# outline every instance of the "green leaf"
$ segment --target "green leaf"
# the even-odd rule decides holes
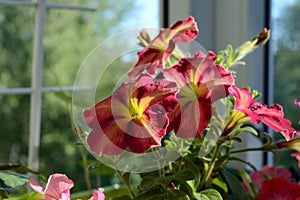
[[[242,127],[241,130],[240,128],[241,132],[249,132],[255,135],[256,136],[258,136],[258,133],[256,129],[250,126],[244,126],[246,127]]]
[[[229,160],[233,161],[237,161],[242,163],[250,167],[255,171],[257,171],[256,167],[250,162],[248,161],[246,161],[238,157],[230,157]]]
[[[194,180],[190,180],[192,181],[188,181],[184,183],[180,184],[180,190],[184,191],[191,199],[193,196],[194,191],[193,190],[191,186],[195,185],[194,184]]]
[[[198,186],[200,182],[201,176],[199,169],[199,167],[193,162],[189,159],[185,157],[183,159],[185,164],[185,168],[191,171],[193,175],[192,179],[184,179],[187,180],[192,180],[192,182],[189,182],[193,184],[191,185],[194,191],[196,191]],[[186,171],[185,173],[187,173]]]
[[[108,175],[113,176],[115,174],[115,170],[110,167],[107,166],[101,163],[94,163],[90,165],[89,166],[88,168],[91,174],[102,175]]]
[[[22,165],[18,164],[3,164],[5,165],[0,165],[0,171],[14,171],[16,172],[25,174],[26,173],[31,173],[35,174],[40,175],[40,173],[32,170]]]
[[[121,195],[123,196],[119,196],[111,199],[115,200],[131,200],[131,198],[127,195]]]
[[[180,183],[184,182],[188,180],[192,180],[196,177],[194,177],[194,172],[190,169],[184,169],[179,171],[178,171],[172,176],[174,180],[178,181]]]
[[[151,190],[157,187],[157,179],[150,176],[147,176],[143,178],[140,184],[139,188],[140,190],[144,190],[146,191]]]
[[[223,179],[219,176],[218,177],[213,179],[213,184],[217,186],[223,190],[223,191],[227,193],[228,192],[228,188],[226,184]]]
[[[221,171],[224,178],[228,184],[229,187],[232,193],[236,198],[237,199],[241,199],[245,200],[249,199],[249,197],[245,191],[241,183],[237,178],[237,177],[233,175],[229,172],[227,170]]]
[[[150,200],[163,199],[167,199],[165,198],[167,195],[166,191],[162,191],[158,189],[159,190],[154,190],[142,193],[141,195],[135,197],[135,200]]]
[[[16,187],[22,185],[27,182],[28,182],[29,179],[27,175],[26,177],[25,175],[12,172],[0,172],[0,179],[2,179],[6,185],[12,187]]]
[[[43,195],[36,192],[31,192],[33,193],[27,193],[23,195],[16,197],[5,198],[5,200],[22,200],[41,199],[45,197]]]
[[[190,200],[189,196],[183,191],[182,190],[178,190],[173,188],[168,188],[168,195],[169,199],[173,199],[184,200]]]
[[[221,195],[217,190],[213,189],[208,189],[204,190],[199,193],[195,193],[194,196],[196,199],[201,200],[222,200],[222,196]]]
[[[245,185],[248,189],[252,197],[258,196],[257,195],[257,194],[256,190],[254,186],[254,183],[253,185],[249,174],[243,169],[239,169],[238,172],[240,175]]]

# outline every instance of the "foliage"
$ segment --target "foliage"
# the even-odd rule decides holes
[[[289,98],[295,99],[299,98],[300,73],[300,69],[298,65],[300,61],[299,55],[300,51],[299,40],[300,36],[299,35],[300,28],[299,24],[299,19],[300,1],[296,0],[293,4],[282,8],[280,14],[281,18],[275,18],[274,23],[278,30],[276,35],[275,33],[273,38],[274,44],[274,102],[279,103],[284,106],[284,110],[287,117],[291,120],[293,125],[296,129],[300,129],[299,118],[299,110],[294,109],[294,105],[292,101],[289,101]],[[285,152],[279,152],[281,159],[274,159],[275,165],[297,168],[297,163],[289,158]],[[281,139],[280,137],[276,136],[276,139]]]
[[[112,1],[71,0],[73,1],[56,0],[47,3],[67,4],[94,7],[98,8],[96,13],[65,10],[59,10],[51,9],[47,11],[44,42],[45,47],[44,72],[44,86],[69,86],[73,85],[75,75],[84,58],[97,42],[106,38],[111,34],[121,30],[121,22],[128,18],[135,4],[132,0],[121,1],[118,5],[118,15],[110,15],[116,11]],[[74,146],[76,138],[71,127],[70,108],[71,93],[50,93],[44,94],[43,98],[41,132],[40,165],[40,171],[47,176],[57,171],[63,171],[67,170],[69,175],[76,181],[74,191],[86,189],[87,185],[83,173],[83,167],[79,162],[83,156],[92,159],[86,154],[82,156],[81,146]],[[34,20],[34,8],[7,6],[0,6],[0,89],[20,87],[30,87]],[[1,122],[0,163],[18,163],[26,165],[27,161],[29,126],[29,107],[30,99],[29,95],[0,95],[1,105],[6,105],[0,107],[0,116]],[[93,174],[91,183],[95,186],[99,184],[99,174]],[[110,184],[110,180],[103,179],[101,184]]]

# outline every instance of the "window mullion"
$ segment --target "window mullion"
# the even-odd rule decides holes
[[[46,10],[47,8],[45,0],[38,0],[37,7],[35,19],[34,44],[33,51],[32,77],[31,85],[32,89],[30,104],[30,117],[29,138],[28,167],[34,170],[38,170],[39,166],[39,158],[38,151],[40,143],[40,135],[41,117],[41,113],[42,97],[41,99],[42,91],[42,86],[43,80],[42,82],[43,72],[43,56],[44,58],[43,44],[44,30],[45,26]]]

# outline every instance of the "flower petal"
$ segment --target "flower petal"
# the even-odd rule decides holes
[[[53,198],[61,200],[69,200],[70,198],[70,189],[74,186],[73,181],[68,178],[65,174],[53,174],[49,177],[45,190],[45,195],[46,199],[49,198]]]
[[[45,193],[45,191],[43,187],[38,184],[35,180],[31,179],[30,179],[29,183],[32,189],[39,193],[44,195]]]
[[[300,152],[296,152],[296,153],[291,154],[291,156],[296,158],[298,162],[298,167],[300,170]]]
[[[294,102],[297,107],[300,108],[300,100],[295,100]]]
[[[291,200],[295,200],[300,197],[300,186],[296,183],[290,182],[287,178],[283,177],[277,177],[270,180],[265,180],[264,182],[263,180],[261,193],[254,199],[257,200],[271,200],[278,199]]]
[[[181,20],[177,22],[169,28],[174,32],[173,41],[176,43],[187,43],[195,39],[198,35],[198,28],[196,23],[193,17],[191,16],[189,16],[189,18],[185,20]]]
[[[289,170],[283,168],[271,167],[267,165],[265,166],[264,166],[262,170],[254,172],[251,172],[249,175],[253,184],[255,185],[256,190],[260,190],[262,183],[266,178],[269,179],[277,177],[283,177],[288,179],[291,178],[292,175]]]
[[[175,97],[175,93],[177,90],[176,84],[165,80],[156,80],[148,75],[142,75],[135,82],[122,84],[113,94],[112,96],[98,103],[91,110],[84,110],[83,114],[89,127],[93,129],[88,137],[87,142],[92,152],[99,156],[103,154],[110,155],[118,155],[124,150],[128,149],[135,153],[142,153],[150,148],[161,145],[161,138],[166,135],[166,131],[169,121],[167,113],[172,111],[176,106],[178,101]]]
[[[98,190],[96,190],[95,192],[94,190],[92,197],[88,200],[104,200],[105,198],[105,197],[104,193]]]
[[[235,105],[234,109],[242,112],[246,115],[250,117],[250,120],[254,123],[259,124],[257,123],[262,122],[277,132],[281,132],[283,136],[284,136],[286,140],[290,140],[292,138],[296,135],[296,131],[291,126],[291,122],[283,117],[284,115],[282,108],[279,104],[273,104],[272,106],[268,107],[264,104],[259,103],[254,100],[248,89],[244,88],[245,89],[240,89],[234,85],[229,88],[229,92],[235,97]]]
[[[197,137],[201,137],[202,133],[201,132],[208,126],[212,113],[212,108],[211,104],[216,101],[227,96],[229,94],[228,89],[234,82],[232,74],[224,69],[222,66],[215,64],[216,56],[213,52],[209,52],[206,56],[203,52],[198,52],[191,58],[182,58],[178,64],[169,69],[164,69],[163,73],[167,80],[176,82],[180,90],[177,94],[177,98],[179,99],[180,107],[176,111],[176,117],[169,115],[171,120],[170,123],[170,127],[174,127],[175,132],[181,137],[186,138]]]
[[[144,49],[138,53],[139,58],[132,71],[131,70],[128,74],[131,79],[133,79],[146,69],[149,74],[155,74],[157,68],[164,68],[165,63],[168,58],[175,48],[175,43],[186,43],[191,41],[195,39],[198,34],[198,30],[197,25],[193,17],[190,16],[187,20],[181,20],[173,25],[166,29],[161,30],[158,36],[153,39],[149,46]]]

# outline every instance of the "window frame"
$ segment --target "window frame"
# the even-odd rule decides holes
[[[255,36],[265,27],[269,28],[270,24],[270,0],[263,1],[259,0],[246,0],[242,1],[238,0],[213,0],[209,1],[205,0],[189,0],[185,1],[175,0],[169,1],[169,24],[176,20],[186,18],[191,15],[196,19],[200,31],[199,36],[196,40],[199,43],[207,50],[211,50],[217,52],[226,48],[228,44],[232,44],[235,49],[247,40],[251,39]],[[236,68],[237,76],[236,84],[240,87],[244,87],[248,86],[261,92],[263,97],[260,100],[269,104],[273,103],[273,88],[272,83],[273,79],[272,62],[269,53],[269,42],[264,47],[257,50],[249,55],[245,59],[248,68],[242,67]],[[252,152],[247,152],[239,155],[242,159],[251,161],[256,167],[260,168],[265,164],[273,165],[273,157],[270,153]],[[261,145],[262,141],[249,134],[241,136],[245,142],[238,146],[251,147]],[[260,129],[265,132],[272,133],[267,127],[261,125]],[[234,162],[233,167],[243,167]]]

